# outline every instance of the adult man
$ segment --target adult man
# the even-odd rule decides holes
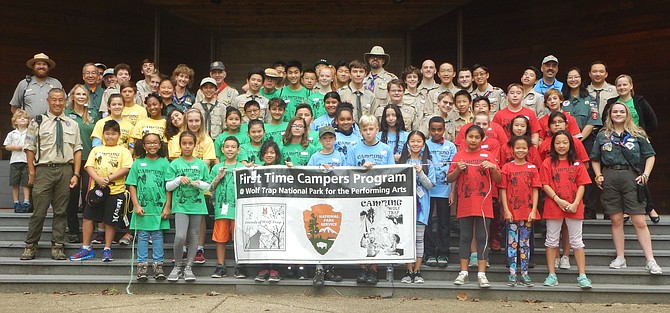
[[[374,46],[369,53],[364,53],[364,59],[369,66],[370,70],[369,74],[365,78],[363,83],[366,89],[374,93],[375,97],[377,103],[388,103],[388,92],[387,88],[388,82],[394,79],[397,79],[397,76],[385,70],[384,66],[389,64],[390,60],[390,56],[385,53],[384,49],[380,46]]]
[[[264,71],[266,78],[263,83],[263,87],[260,91],[260,95],[266,99],[269,100],[275,97],[279,97],[279,91],[276,87],[278,82],[283,78],[274,68],[266,68]]]
[[[217,89],[216,93],[218,102],[226,107],[230,106],[235,98],[239,95],[239,92],[234,88],[228,85],[225,81],[227,74],[225,69],[225,65],[220,61],[215,61],[210,64],[210,69],[209,73],[210,77],[216,81],[217,85]],[[201,102],[204,98],[203,94],[199,89],[196,95],[195,102],[197,103]]]
[[[545,92],[549,89],[555,89],[561,91],[564,84],[555,78],[559,70],[558,65],[558,59],[552,55],[547,55],[543,60],[541,66],[542,78],[536,84],[534,88],[535,90],[544,95]]]
[[[608,100],[618,96],[615,86],[611,85],[605,81],[608,76],[607,67],[605,63],[601,61],[596,61],[591,64],[589,75],[591,79],[591,83],[587,86],[587,90],[598,106],[599,116],[603,116],[603,110]]]
[[[48,106],[46,99],[49,91],[53,88],[62,88],[62,84],[56,79],[48,76],[50,70],[56,67],[56,63],[43,53],[39,53],[26,62],[27,67],[33,71],[33,76],[28,76],[19,82],[10,101],[11,111],[13,113],[20,108],[26,110],[29,114],[31,118],[47,112]]]
[[[472,73],[471,69],[467,67],[462,67],[458,72],[457,78],[458,86],[458,87],[471,93],[473,90],[473,82]]]
[[[446,62],[439,65],[438,75],[441,80],[440,86],[434,89],[428,93],[428,98],[424,110],[424,114],[427,115],[437,114],[437,99],[438,95],[448,90],[453,96],[461,89],[453,84],[454,72],[454,68],[452,64]]]
[[[265,72],[259,68],[254,68],[248,72],[246,83],[249,87],[248,91],[244,94],[237,96],[233,102],[232,106],[239,109],[243,113],[245,104],[249,101],[254,100],[258,102],[260,107],[260,119],[264,121],[267,112],[268,106],[268,100],[260,95],[260,91],[266,78],[265,76]]]
[[[89,97],[89,108],[93,109],[93,112],[98,112],[101,103],[102,97],[104,92],[102,87],[98,85],[99,78],[100,76],[97,68],[94,63],[87,63],[83,66],[82,73],[82,77],[84,82],[84,86],[88,93]]]
[[[34,259],[38,250],[37,244],[40,238],[48,208],[51,204],[53,208],[52,244],[51,255],[52,259],[61,260],[67,259],[63,250],[64,236],[66,225],[66,208],[70,191],[78,182],[80,176],[82,144],[77,123],[63,113],[66,101],[65,92],[59,88],[49,90],[48,97],[48,112],[35,118],[29,127],[26,138],[26,151],[29,173],[29,184],[33,184],[33,205],[34,211],[29,222],[29,228],[25,242],[26,246],[20,260],[27,260]]]
[[[427,95],[429,91],[433,90],[439,86],[435,81],[434,77],[436,73],[436,66],[433,60],[428,59],[423,62],[421,68],[422,80],[418,88],[419,92],[423,94],[423,95]]]
[[[104,70],[101,76],[104,83],[104,88],[108,88],[117,84],[117,80],[115,75],[114,73],[114,69],[110,68],[105,70]]]
[[[101,63],[95,63],[94,65],[96,66],[99,76],[97,85],[100,86],[102,86],[103,81],[103,77],[104,73],[107,69],[107,67],[105,64]]]

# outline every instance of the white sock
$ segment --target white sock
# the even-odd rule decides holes
[[[84,245],[81,247],[86,250],[90,250],[91,248],[91,247],[89,244],[88,246]]]
[[[461,271],[460,270],[459,275],[463,275],[468,276],[469,275],[468,271]]]
[[[197,249],[200,250],[204,250],[204,246],[200,245],[198,245]]]
[[[478,272],[478,277],[486,277],[485,272]]]

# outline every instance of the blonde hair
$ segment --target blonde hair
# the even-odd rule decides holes
[[[624,107],[626,112],[626,118],[623,125],[625,131],[631,135],[635,137],[642,137],[646,138],[648,137],[645,131],[634,123],[632,118],[632,114],[629,107],[625,104],[623,102],[617,101],[609,107],[603,129],[608,136],[614,132],[614,123],[613,123],[610,115],[612,110],[615,105],[620,105]]]
[[[618,80],[622,78],[624,78],[628,80],[629,84],[633,85],[633,80],[631,76],[626,74],[622,74],[618,76],[617,77],[614,82],[615,86],[616,86]],[[634,95],[634,91],[632,87],[630,93],[632,97]]]
[[[378,119],[374,116],[370,114],[365,114],[367,115],[364,115],[360,118],[359,123],[360,128],[364,128],[369,126],[373,126],[377,128],[379,128],[379,123]]]
[[[201,122],[199,129],[197,131],[193,131],[197,136],[197,142],[204,142],[205,139],[208,135],[205,130],[206,126],[205,128],[204,122],[205,123],[203,115],[200,110],[199,110],[195,108],[192,108],[187,110],[184,114],[185,120],[184,119],[184,124],[186,124],[184,129],[189,130],[188,127],[188,115],[192,113],[194,113],[198,115]]]
[[[81,88],[84,92],[86,96],[86,103],[90,103],[90,98],[87,89],[81,84],[76,84],[71,90],[69,94],[68,100],[66,108],[70,110],[74,111],[74,93],[77,88]],[[90,117],[88,108],[84,106],[84,112],[82,116],[82,118],[84,122],[84,124],[88,125],[92,122],[92,118]]]
[[[174,70],[171,78],[174,86],[177,86],[176,79],[179,74],[184,74],[188,76],[189,76],[189,82],[187,87],[189,88],[192,87],[194,78],[194,70],[186,65],[187,64],[178,64]]]
[[[22,109],[17,109],[13,114],[11,119],[12,127],[16,129],[17,127],[16,120],[22,117],[27,119],[29,122],[31,119],[28,112]]]

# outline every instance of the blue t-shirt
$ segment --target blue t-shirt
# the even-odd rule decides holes
[[[351,166],[362,166],[365,162],[370,162],[374,165],[396,164],[390,147],[382,142],[378,142],[374,145],[370,146],[362,142],[351,148],[346,157],[346,165]]]
[[[430,191],[430,196],[436,198],[448,198],[451,190],[451,184],[447,182],[446,174],[448,173],[450,165],[457,150],[455,146],[452,142],[445,140],[442,144],[433,142],[431,139],[428,139],[426,144],[430,150],[432,159],[433,166],[435,170],[435,185]]]
[[[417,174],[416,183],[416,193],[417,201],[416,218],[417,222],[427,225],[430,213],[430,197],[429,190],[422,185]],[[435,171],[432,164],[428,166],[428,172],[426,174],[432,184],[435,185]],[[408,159],[406,164],[421,164],[421,160],[416,160]],[[432,160],[427,162],[432,163]]]
[[[563,83],[557,79],[554,80],[553,84],[549,85],[545,83],[543,79],[539,79],[539,81],[535,84],[534,89],[536,91],[544,95],[545,92],[550,89],[555,89],[559,91],[560,92],[561,91],[563,87]]]
[[[332,125],[334,118],[329,117],[328,114],[326,114],[312,121],[311,125],[311,129],[315,131],[318,131],[321,127],[328,126],[332,126]]]
[[[336,130],[336,141],[334,147],[335,150],[341,152],[345,157],[348,155],[348,151],[354,146],[358,144],[362,141],[362,137],[358,131],[356,129],[348,136]]]
[[[396,143],[397,141],[398,143],[397,149],[395,149],[394,154],[401,154],[403,148],[406,143],[408,138],[409,132],[405,131],[400,131],[398,136],[398,133],[387,133],[387,140],[386,144],[393,149],[395,148]],[[382,133],[383,132],[378,132],[376,138],[381,141]],[[400,138],[399,143],[398,141],[398,137],[401,137]]]
[[[323,164],[327,164],[331,166],[345,166],[345,156],[340,152],[335,149],[332,153],[328,154],[322,154],[321,151],[313,154],[310,159],[307,165],[310,166],[319,166]]]

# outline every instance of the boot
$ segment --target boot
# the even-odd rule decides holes
[[[20,260],[30,260],[35,259],[38,249],[38,248],[37,244],[26,244],[24,251],[20,258]]]
[[[166,278],[165,274],[163,270],[163,263],[161,262],[155,262],[154,264],[153,262],[153,267],[154,279],[159,280],[165,280]]]
[[[148,270],[147,268],[148,264],[147,262],[137,263],[137,279],[140,281],[145,281],[148,279],[148,275],[147,274]]]
[[[64,248],[63,244],[60,244],[56,243],[52,245],[51,254],[51,258],[55,260],[66,260],[66,256],[64,253]]]

